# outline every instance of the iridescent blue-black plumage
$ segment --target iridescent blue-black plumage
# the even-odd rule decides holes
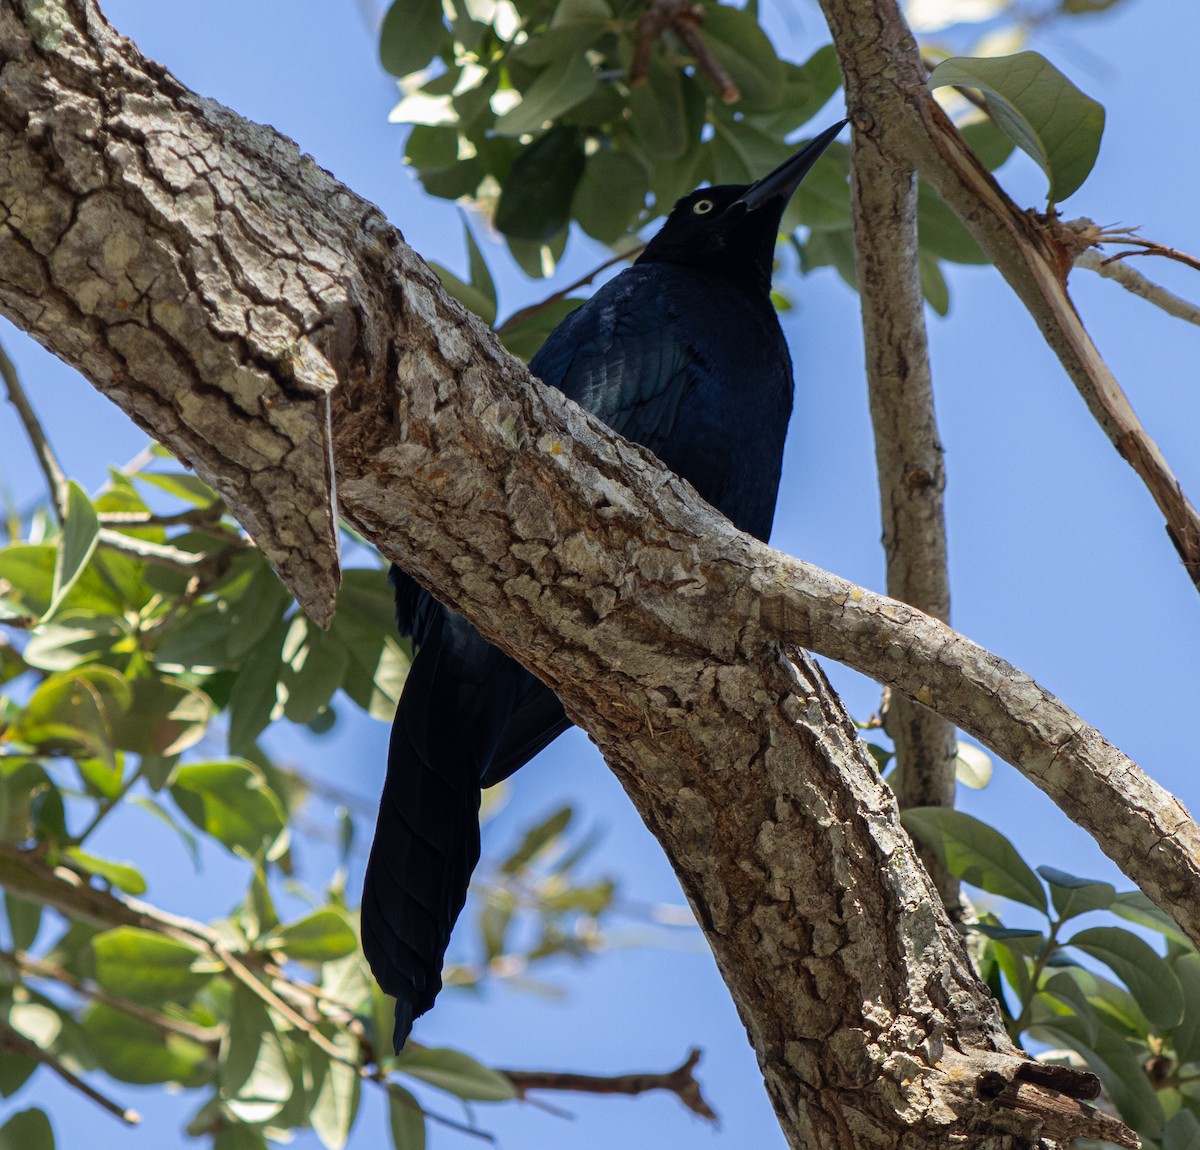
[[[793,388],[790,355],[769,296],[774,247],[784,207],[807,171],[844,125],[836,124],[755,185],[703,188],[682,199],[640,257],[555,328],[529,366],[534,375],[563,392],[627,438],[646,446],[743,531],[765,540],[771,529]],[[479,854],[479,792],[518,769],[570,725],[553,693],[397,568],[393,570],[399,628],[418,648],[394,721],[377,828],[369,859],[362,906],[363,947],[379,984],[397,999],[394,1044],[399,1050],[415,1018],[430,1008],[441,986],[441,963]]]

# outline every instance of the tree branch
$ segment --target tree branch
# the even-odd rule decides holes
[[[1092,1128],[1046,1105],[1032,1116],[977,1090],[986,1074],[1012,1082],[1029,1059],[1013,1047],[899,824],[895,805],[818,668],[779,639],[841,645],[923,700],[947,677],[946,713],[1017,748],[1023,769],[1051,777],[1090,769],[1078,746],[1112,766],[1079,722],[1060,740],[1061,711],[1023,684],[972,683],[946,628],[925,683],[920,665],[900,667],[921,613],[875,596],[872,619],[898,618],[872,657],[859,650],[851,590],[804,607],[802,568],[738,533],[647,452],[626,443],[556,392],[538,386],[477,319],[466,314],[379,215],[273,135],[191,95],[111,33],[88,0],[70,0],[53,43],[36,42],[9,4],[0,7],[0,155],[16,175],[0,192],[0,305],[211,477],[240,519],[271,534],[286,577],[317,601],[331,568],[319,555],[313,572],[279,529],[294,484],[319,492],[327,458],[296,430],[319,438],[320,420],[278,379],[279,358],[264,360],[259,324],[265,315],[293,338],[285,361],[336,373],[331,437],[342,510],[351,524],[550,684],[597,743],[673,863],[746,1025],[784,1132],[794,1147],[912,1142],[947,1149],[967,1135],[1011,1148]],[[277,404],[292,404],[282,456],[247,469],[246,444],[276,431]],[[1152,878],[1146,893],[1165,899],[1175,855],[1159,842],[1132,862]],[[1156,827],[1143,804],[1130,813],[1115,848],[1125,856]],[[118,228],[130,258],[92,267],[87,257]],[[1092,792],[1118,801],[1140,777],[1122,761],[1131,779],[1090,779]],[[1195,882],[1176,910],[1200,935]],[[19,201],[50,205],[13,230]],[[208,369],[242,355],[250,375]],[[238,441],[198,414],[233,418]],[[1179,807],[1178,835],[1196,834]],[[1104,811],[1090,824],[1112,834]]]
[[[79,1077],[54,1056],[11,1028],[6,1022],[0,1021],[0,1051],[32,1059],[48,1067],[70,1087],[88,1098],[110,1114],[131,1126],[139,1125],[142,1119],[139,1113],[116,1102]]]
[[[857,131],[878,138],[880,148],[912,165],[957,214],[1027,308],[1099,424],[1145,485],[1165,518],[1168,534],[1191,580],[1200,590],[1200,518],[1155,442],[1143,426],[1092,341],[1066,291],[1066,276],[1081,244],[1078,235],[1055,219],[1018,209],[976,157],[932,97],[925,83],[925,69],[895,0],[819,0],[834,38],[846,86],[847,102]]]
[[[683,1063],[674,1070],[664,1073],[649,1072],[602,1076],[576,1073],[503,1069],[497,1071],[508,1077],[521,1097],[529,1091],[549,1090],[601,1094],[637,1095],[656,1090],[664,1090],[675,1094],[688,1109],[715,1124],[719,1118],[705,1099],[693,1072],[701,1057],[699,1049],[692,1049]]]
[[[46,479],[52,509],[60,524],[63,520],[63,488],[66,481],[66,476],[59,465],[38,418],[30,403],[14,366],[1,345],[0,348],[0,377],[4,380],[9,400],[16,410],[32,446],[36,457]]]
[[[861,299],[868,389],[874,434],[889,595],[947,622],[949,618],[950,598],[943,502],[945,468],[935,414],[918,265],[917,186],[914,171],[885,154],[874,141],[855,132],[851,180],[857,274]],[[935,713],[898,694],[890,694],[883,725],[895,744],[896,768],[892,781],[900,806],[954,805],[956,744],[954,727]],[[919,852],[948,910],[958,911],[959,883],[928,849]]]
[[[1122,262],[1113,263],[1092,248],[1076,255],[1075,266],[1085,268],[1118,283],[1127,290],[1145,299],[1174,317],[1200,326],[1200,306],[1185,299],[1150,280],[1137,270]]]

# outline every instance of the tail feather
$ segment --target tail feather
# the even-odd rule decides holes
[[[462,909],[480,850],[478,815],[481,787],[528,674],[491,645],[459,616],[438,608],[410,670],[393,725],[386,777],[365,880],[361,917],[364,952],[380,986],[397,999],[394,1045],[398,1051],[406,1039],[413,1021],[431,1007],[442,985],[441,969],[453,926]]]

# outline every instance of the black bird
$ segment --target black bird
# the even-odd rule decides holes
[[[829,128],[756,184],[704,187],[681,199],[634,265],[616,276],[555,328],[530,364],[532,373],[563,392],[619,433],[649,448],[742,530],[765,541],[771,529],[793,391],[791,358],[769,296],[775,243],[785,207],[806,174],[846,121]],[[570,725],[555,694],[399,569],[392,567],[399,628],[418,648],[394,720],[381,805],[366,874],[361,916],[364,951],[381,988],[396,998],[394,1046],[400,1050],[415,1018],[430,1009],[439,990],[444,954],[480,851],[478,816],[481,789],[507,778]]]

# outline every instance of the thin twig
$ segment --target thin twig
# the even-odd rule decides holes
[[[99,1002],[165,1033],[175,1034],[205,1046],[214,1047],[220,1042],[222,1031],[215,1027],[204,1027],[168,1016],[79,979],[66,970],[54,964],[18,951],[0,950],[0,960],[4,960],[25,977],[59,983],[85,998]]]
[[[523,1097],[529,1090],[546,1090],[604,1094],[637,1095],[656,1090],[664,1090],[675,1094],[688,1109],[713,1123],[718,1122],[718,1116],[704,1098],[693,1072],[701,1057],[701,1051],[693,1047],[681,1065],[672,1071],[664,1073],[643,1072],[611,1076],[602,1076],[564,1072],[502,1069],[497,1071],[510,1079],[519,1096]]]
[[[640,87],[645,81],[653,46],[668,28],[673,29],[695,58],[696,66],[710,79],[725,104],[732,104],[741,100],[741,92],[727,71],[697,31],[705,16],[703,7],[688,0],[654,0],[646,14],[639,20],[634,33],[634,53],[628,75],[630,87]]]
[[[0,1050],[32,1059],[48,1067],[70,1086],[128,1125],[137,1125],[143,1120],[137,1111],[123,1106],[109,1098],[69,1070],[52,1054],[42,1049],[6,1024],[0,1021]]]
[[[4,350],[0,346],[0,375],[5,383],[9,400],[16,410],[29,438],[48,485],[52,507],[60,524],[64,517],[62,499],[66,476],[59,465],[42,427],[26,395],[14,366]]]
[[[1124,263],[1114,263],[1092,248],[1075,257],[1075,265],[1095,272],[1100,275],[1113,280],[1129,291],[1153,304],[1172,316],[1200,326],[1200,307],[1150,280],[1141,273]]]

